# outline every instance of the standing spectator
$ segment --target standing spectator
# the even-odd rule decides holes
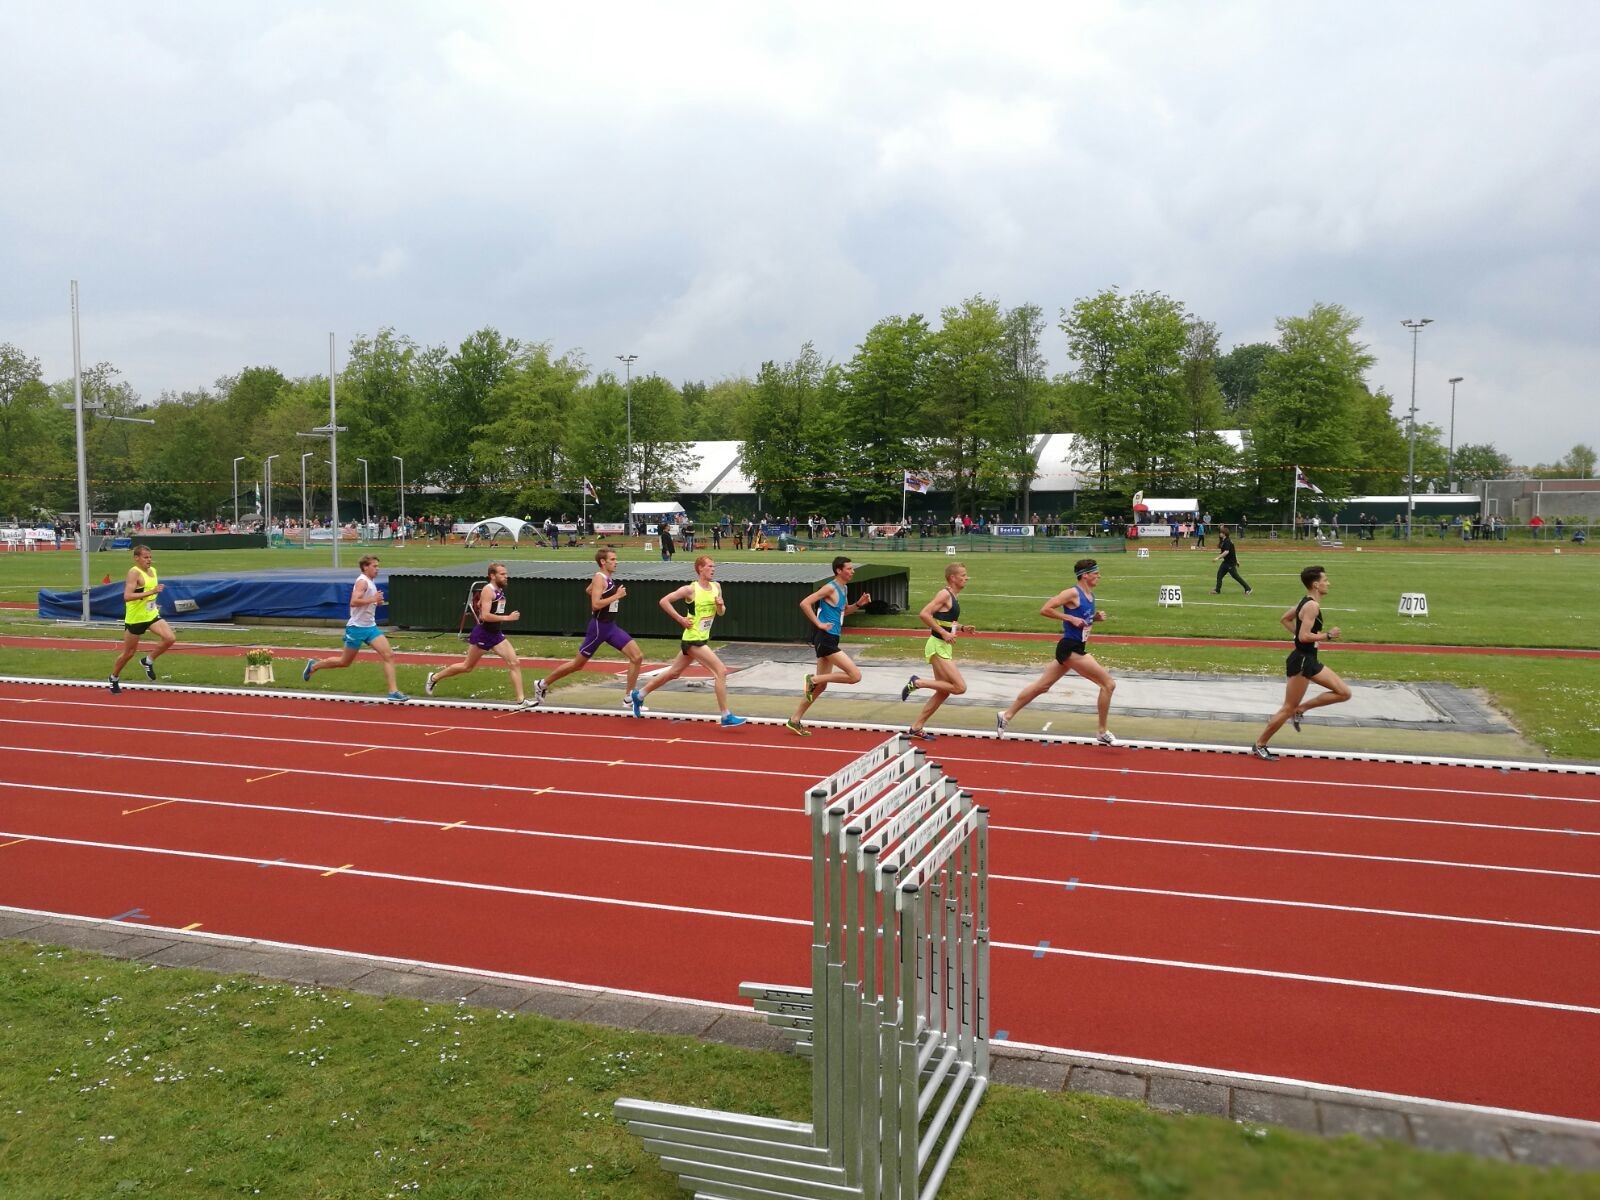
[[[1540,540],[1542,535],[1542,530],[1544,523],[1542,517],[1537,513],[1529,520],[1529,526],[1534,540]]]
[[[661,561],[670,561],[675,550],[672,529],[669,524],[664,523],[659,526]]]
[[[1565,526],[1563,518],[1559,516],[1554,521],[1555,538],[1559,541],[1564,540]]]

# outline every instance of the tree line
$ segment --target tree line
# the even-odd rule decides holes
[[[1060,309],[1053,330],[1039,305],[1004,306],[979,294],[939,311],[937,324],[918,314],[885,317],[868,329],[847,362],[825,361],[808,342],[789,361],[765,361],[755,377],[675,383],[651,371],[636,377],[591,365],[582,353],[481,328],[456,346],[422,345],[390,327],[353,339],[337,379],[342,491],[360,487],[364,457],[377,511],[394,514],[402,458],[411,513],[454,503],[469,510],[544,513],[578,509],[585,478],[596,486],[601,518],[621,515],[630,482],[638,498],[671,499],[694,466],[692,441],[743,441],[742,464],[767,512],[898,512],[905,471],[927,473],[947,510],[1028,512],[1037,434],[1073,431],[1088,486],[1079,503],[1091,511],[1124,509],[1132,493],[1199,495],[1212,507],[1234,510],[1288,498],[1296,464],[1332,498],[1405,490],[1409,436],[1392,397],[1366,382],[1372,361],[1355,315],[1331,303],[1276,321],[1277,339],[1221,351],[1217,327],[1162,293],[1111,288]],[[327,491],[326,444],[297,436],[328,422],[328,377],[287,377],[272,366],[252,366],[202,387],[145,401],[112,363],[98,363],[84,371],[85,401],[98,406],[85,435],[96,512],[149,504],[158,518],[229,514],[235,456],[246,495],[271,454],[279,500],[298,490],[302,454],[311,487]],[[0,362],[0,516],[76,509],[71,382],[44,382],[37,358],[3,343]],[[1440,426],[1417,424],[1416,491],[1441,490],[1519,471],[1488,442],[1457,446],[1451,462]],[[1595,452],[1580,444],[1558,462],[1524,469],[1533,474],[1593,475]],[[1044,362],[1047,337],[1070,355],[1069,369],[1051,377]],[[1228,428],[1245,431],[1242,449],[1220,436]],[[134,415],[155,421],[149,426],[103,419]]]

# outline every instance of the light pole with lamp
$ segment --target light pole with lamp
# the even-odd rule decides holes
[[[405,490],[404,461],[401,456],[392,455],[391,457],[399,464],[399,532],[401,543],[405,538],[406,531],[405,514]]]
[[[1431,323],[1431,318],[1402,320],[1402,325],[1411,331],[1413,336],[1413,364],[1409,416],[1409,432],[1408,469],[1407,475],[1408,497],[1406,539],[1411,540],[1414,514],[1415,477],[1414,472],[1415,450],[1416,385],[1418,336],[1422,328]]]
[[[306,462],[308,458],[314,455],[316,451],[307,451],[300,456],[302,503],[302,527],[303,547],[309,550],[311,542],[308,518]]]
[[[362,465],[363,481],[363,537],[366,537],[366,527],[370,525],[370,505],[368,461],[364,458],[358,456],[356,460]]]
[[[271,463],[280,455],[272,454],[266,458],[263,464],[265,475],[265,491],[264,530],[267,534],[269,549],[271,545],[272,479],[273,480]]]
[[[1456,397],[1456,385],[1463,381],[1465,377],[1450,377],[1448,381],[1451,386],[1451,398],[1449,444],[1447,459],[1447,491],[1454,492],[1453,465],[1454,420]]]
[[[237,533],[239,527],[238,486],[238,467],[240,462],[244,461],[244,456],[237,456],[232,461],[233,491],[233,511],[234,517],[233,521],[234,529]]]
[[[634,480],[633,475],[633,449],[631,429],[631,364],[638,359],[638,354],[615,355],[625,366],[625,393],[627,428],[628,513],[626,519],[625,529],[630,536],[633,531]]]

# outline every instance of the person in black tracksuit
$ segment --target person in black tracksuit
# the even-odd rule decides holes
[[[1219,529],[1219,538],[1218,547],[1220,552],[1216,560],[1219,564],[1213,594],[1220,594],[1221,585],[1225,576],[1230,576],[1242,586],[1247,596],[1253,591],[1238,572],[1236,551],[1227,525],[1221,525]]]

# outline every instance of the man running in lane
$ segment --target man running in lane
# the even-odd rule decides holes
[[[695,561],[696,579],[661,598],[659,604],[669,617],[683,628],[679,653],[672,663],[642,688],[630,691],[629,699],[636,717],[643,715],[643,698],[681,674],[691,662],[698,661],[713,673],[715,695],[722,714],[719,724],[724,727],[734,727],[746,723],[744,718],[734,715],[729,706],[726,689],[726,667],[709,645],[712,625],[716,617],[727,613],[720,585],[714,581],[715,562],[709,555],[701,555]],[[680,614],[675,606],[680,603],[688,604],[687,614]]]
[[[1296,731],[1300,731],[1302,719],[1310,709],[1351,700],[1351,690],[1334,671],[1321,663],[1318,654],[1320,643],[1339,639],[1341,631],[1337,626],[1324,631],[1319,604],[1331,586],[1322,566],[1310,566],[1302,570],[1300,577],[1307,594],[1280,618],[1280,622],[1294,638],[1293,647],[1285,662],[1287,679],[1283,703],[1252,746],[1253,755],[1265,761],[1276,761],[1277,757],[1266,745],[1285,722],[1291,722]],[[1311,681],[1327,690],[1308,703],[1301,703]]]
[[[786,729],[799,736],[810,736],[810,730],[801,722],[804,714],[830,683],[855,684],[861,682],[861,673],[849,656],[840,649],[843,618],[866,607],[871,601],[870,593],[863,593],[855,603],[848,603],[848,584],[856,570],[850,558],[841,555],[833,559],[834,578],[800,602],[799,606],[815,629],[809,638],[816,652],[816,672],[805,676],[804,693],[794,716],[784,724]]]
[[[134,564],[125,577],[123,596],[125,608],[125,633],[121,652],[110,673],[108,686],[111,693],[120,693],[120,672],[137,651],[140,639],[149,632],[159,639],[159,646],[139,660],[149,681],[156,680],[155,661],[176,643],[175,635],[159,611],[157,597],[165,589],[152,562],[152,552],[146,544],[133,546],[132,553]]]
[[[464,660],[447,666],[427,676],[424,693],[432,697],[438,684],[443,680],[475,670],[484,652],[494,653],[505,662],[510,672],[517,705],[532,707],[532,703],[525,698],[522,673],[518,657],[501,626],[520,620],[520,611],[506,612],[507,604],[505,588],[509,574],[504,563],[492,562],[487,569],[485,585],[478,590],[475,602],[476,622],[469,636],[469,646]]]
[[[1062,622],[1062,634],[1055,651],[1055,660],[1037,679],[1020,693],[1008,708],[996,716],[997,736],[1003,736],[1009,723],[1023,708],[1045,693],[1070,671],[1074,670],[1098,686],[1098,744],[1110,746],[1119,745],[1118,739],[1107,729],[1109,705],[1117,683],[1107,670],[1088,652],[1088,641],[1092,626],[1107,615],[1098,610],[1092,590],[1099,584],[1100,572],[1094,559],[1081,559],[1074,566],[1077,584],[1057,594],[1040,609],[1041,616]]]
[[[975,633],[973,625],[959,625],[960,606],[959,594],[968,582],[968,572],[962,563],[948,564],[945,569],[945,584],[919,613],[919,618],[931,632],[923,651],[932,673],[932,678],[913,674],[901,692],[901,701],[907,700],[915,689],[928,689],[932,693],[909,729],[910,736],[925,741],[934,740],[935,735],[926,732],[926,724],[949,696],[965,694],[965,681],[954,660],[953,646],[958,635]]]
[[[1252,594],[1252,589],[1239,573],[1237,563],[1237,554],[1227,524],[1219,527],[1218,555],[1214,561],[1219,563],[1213,594],[1220,594],[1221,586],[1225,576],[1230,576],[1242,586],[1246,595]]]
[[[590,615],[585,637],[574,657],[556,668],[534,684],[534,706],[544,703],[551,685],[568,675],[585,668],[602,644],[609,645],[625,655],[628,661],[623,707],[632,710],[630,696],[636,686],[643,660],[643,653],[631,636],[616,623],[618,608],[628,591],[615,577],[617,558],[615,550],[604,548],[595,553],[596,570],[586,589]]]
[[[303,680],[309,682],[313,674],[320,670],[347,668],[351,666],[363,646],[370,646],[379,656],[387,687],[387,699],[397,702],[406,702],[410,698],[398,689],[392,648],[382,630],[376,623],[376,609],[386,601],[375,580],[379,572],[380,559],[368,553],[359,560],[360,572],[355,581],[349,605],[349,619],[344,632],[344,648],[338,658],[308,659],[302,673]]]

